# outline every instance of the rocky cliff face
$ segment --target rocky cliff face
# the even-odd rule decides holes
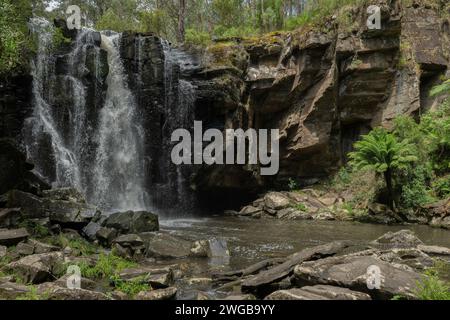
[[[152,190],[154,203],[164,208],[171,203],[184,201],[184,207],[191,206],[198,195],[201,202],[217,205],[219,200],[230,204],[269,188],[286,188],[289,179],[294,179],[300,186],[310,184],[328,175],[345,163],[345,156],[359,136],[380,125],[388,127],[395,116],[402,114],[415,116],[436,106],[440,101],[428,97],[429,89],[444,76],[449,76],[450,46],[449,4],[414,0],[408,6],[396,0],[377,0],[382,16],[382,30],[368,30],[366,7],[346,7],[324,21],[322,27],[304,27],[292,32],[269,34],[261,37],[217,42],[200,53],[190,54],[170,47],[166,42],[152,34],[125,33],[121,36],[120,53],[129,86],[135,97],[139,118],[145,131],[144,147],[145,162],[143,174],[147,190]],[[201,166],[177,168],[170,161],[170,132],[179,127],[191,128],[194,119],[203,121],[203,128],[251,128],[280,129],[280,170],[278,175],[261,177],[257,166]],[[84,60],[78,69],[71,65],[71,58],[77,35],[63,30],[74,42],[54,55],[55,79],[66,79],[69,74],[78,74],[85,91],[86,119],[95,119],[106,99],[107,53],[101,47],[101,34],[93,33],[98,39],[88,39],[93,43],[82,56]],[[30,76],[20,75],[1,82],[0,115],[0,138],[10,137],[21,143],[23,134],[31,133],[24,126],[24,120],[32,114],[32,82]],[[62,86],[53,86],[51,99],[60,114],[61,124],[68,119],[74,100]],[[43,161],[49,166],[40,170],[51,181],[53,169],[50,161]],[[89,120],[89,130],[95,130],[97,122]],[[91,164],[92,151],[83,155]],[[85,132],[87,139],[93,139],[93,134]],[[45,150],[46,141],[41,141],[41,150]],[[63,26],[61,21],[56,21],[57,26]]]
[[[257,187],[278,186],[286,188],[289,178],[294,178],[300,184],[308,184],[330,174],[346,161],[345,156],[359,136],[380,125],[388,127],[395,116],[403,114],[415,116],[435,106],[439,101],[428,97],[429,88],[439,82],[441,75],[449,76],[449,8],[444,4],[428,4],[423,1],[414,1],[409,5],[402,5],[400,1],[379,0],[372,3],[381,6],[382,30],[369,30],[366,25],[367,16],[366,7],[346,7],[325,22],[323,28],[304,28],[288,33],[274,33],[261,38],[217,43],[206,50],[204,70],[198,74],[198,87],[197,114],[212,125],[222,128],[279,128],[281,137],[280,144],[280,172],[276,177],[263,179],[250,169],[230,167],[206,168],[199,176],[198,182],[208,190],[221,189],[236,189],[254,191]]]

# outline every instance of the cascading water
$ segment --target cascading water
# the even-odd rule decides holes
[[[31,20],[30,27],[38,39],[38,49],[36,57],[32,64],[34,108],[33,116],[27,120],[24,128],[25,144],[30,158],[35,162],[37,172],[53,182],[54,187],[75,187],[84,192],[89,201],[106,210],[141,209],[147,208],[146,195],[144,185],[145,176],[142,145],[145,136],[139,118],[136,114],[136,104],[132,93],[127,86],[126,77],[119,52],[120,34],[101,34],[101,49],[98,42],[98,33],[92,30],[84,29],[78,33],[76,41],[69,51],[59,55],[52,52],[54,27],[45,20],[36,18]],[[106,89],[101,74],[105,67],[100,61],[103,49],[107,54],[107,66],[109,70],[106,80]]]
[[[52,182],[55,187],[75,187],[84,193],[88,201],[106,211],[151,209],[163,214],[185,214],[193,209],[195,205],[193,193],[190,188],[191,166],[174,166],[170,156],[173,145],[170,134],[177,128],[192,129],[194,115],[195,87],[189,80],[189,75],[196,66],[191,56],[152,36],[137,34],[127,36],[109,31],[100,33],[86,28],[78,31],[75,41],[54,51],[53,46],[54,26],[42,19],[32,19],[31,28],[39,39],[37,56],[32,64],[33,78],[34,113],[27,121],[24,130],[25,144],[30,157],[36,165],[36,171]]]
[[[136,114],[136,102],[126,83],[126,77],[119,52],[119,46],[120,34],[113,34],[109,36],[102,34],[102,48],[107,51],[108,55],[109,72],[107,80],[107,90],[105,104],[101,111],[98,135],[98,145],[96,161],[94,172],[97,187],[95,191],[95,200],[104,207],[109,206],[118,209],[145,209],[144,168],[143,149],[144,133]]]

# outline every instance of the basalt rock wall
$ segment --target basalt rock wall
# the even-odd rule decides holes
[[[418,116],[425,111],[438,106],[439,99],[430,98],[428,94],[431,87],[440,81],[441,76],[449,76],[449,6],[446,2],[432,1],[414,1],[407,5],[399,1],[380,0],[373,2],[381,7],[381,30],[368,30],[366,22],[368,17],[367,6],[346,6],[333,16],[325,20],[321,27],[304,27],[292,32],[270,34],[256,39],[233,39],[216,43],[208,48],[203,56],[204,68],[197,76],[197,93],[196,116],[216,128],[278,128],[280,132],[280,170],[278,175],[271,177],[260,177],[258,167],[215,166],[202,168],[197,176],[197,184],[207,192],[213,190],[239,190],[249,192],[275,187],[286,188],[290,179],[296,180],[299,185],[307,185],[329,175],[346,162],[346,155],[360,136],[376,126],[389,127],[397,115]]]

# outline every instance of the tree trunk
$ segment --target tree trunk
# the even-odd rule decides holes
[[[388,194],[387,195],[388,206],[393,210],[394,210],[394,203],[392,179],[392,176],[391,169],[387,169],[384,173],[384,176],[386,184]]]
[[[178,39],[177,39],[180,44],[183,44],[185,41],[185,27],[186,7],[186,0],[179,0],[179,5],[178,24]]]

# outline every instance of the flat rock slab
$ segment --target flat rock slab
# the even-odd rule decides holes
[[[420,245],[419,244],[418,249],[421,251],[425,253],[430,255],[445,256],[450,256],[450,248],[442,247],[438,246]]]
[[[339,252],[348,247],[348,242],[334,242],[305,249],[288,257],[287,261],[268,270],[262,272],[242,282],[242,291],[248,293],[252,293],[260,296],[268,294],[267,290],[271,290],[269,285],[287,277],[292,274],[295,266],[305,261],[314,260],[331,256]]]
[[[356,291],[368,293],[374,299],[390,299],[397,295],[403,296],[409,298],[416,298],[414,293],[417,288],[417,282],[422,280],[421,274],[402,268],[401,265],[395,265],[381,260],[373,256],[365,256],[350,255],[346,256],[332,257],[316,261],[309,262],[305,262],[295,267],[294,272],[295,278],[294,283],[299,286],[323,284],[328,285],[344,287]],[[367,284],[369,276],[368,269],[371,265],[380,268],[380,275],[381,285],[379,289],[369,289]]]
[[[414,248],[424,243],[411,231],[409,230],[401,230],[395,233],[389,232],[385,234],[377,239],[371,242],[372,245],[378,248],[388,250],[386,249],[401,248]]]
[[[166,288],[173,284],[174,280],[174,274],[172,268],[162,268],[144,267],[141,268],[131,268],[122,270],[119,274],[120,278],[125,281],[132,281],[140,278],[143,282],[150,284],[154,288]]]
[[[174,287],[169,287],[169,288],[150,291],[141,292],[136,296],[136,300],[170,300],[176,297],[177,289]]]
[[[20,242],[28,238],[30,236],[29,235],[28,231],[24,228],[19,228],[21,229],[0,229],[0,245],[11,246],[15,245]]]
[[[148,257],[171,258],[181,258],[189,256],[191,254],[191,250],[193,243],[189,241],[164,233],[158,233],[146,241],[146,251]]]
[[[58,285],[54,283],[43,283],[37,287],[37,292],[43,296],[47,300],[109,300],[107,296],[103,293],[89,290],[81,289],[71,289],[64,287]]]
[[[315,286],[306,286],[299,289],[298,288],[285,290],[280,290],[275,292],[271,294],[264,299],[268,300],[372,300],[368,294],[351,290],[346,288],[339,287],[326,285],[317,285]]]

